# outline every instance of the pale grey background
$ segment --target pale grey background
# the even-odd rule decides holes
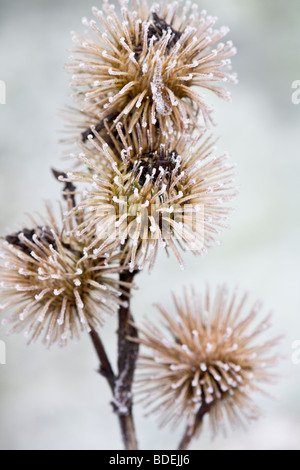
[[[300,209],[299,186],[300,171],[299,148],[300,107],[291,103],[291,83],[300,77],[299,55],[300,41],[300,2],[296,0],[254,0],[243,2],[236,0],[202,0],[201,6],[219,17],[221,23],[230,25],[232,38],[240,51],[233,65],[239,74],[240,86],[233,88],[233,104],[227,104],[212,98],[216,106],[217,133],[222,136],[219,151],[228,150],[238,165],[241,191],[232,221],[232,229],[223,236],[223,245],[214,249],[205,258],[195,259],[187,254],[188,269],[182,274],[174,259],[167,260],[163,254],[150,278],[145,272],[138,280],[140,290],[135,296],[133,307],[138,317],[156,315],[151,303],[159,301],[169,306],[171,290],[179,291],[182,285],[194,284],[202,290],[207,279],[212,285],[225,281],[251,291],[253,300],[257,297],[266,300],[266,310],[274,308],[274,334],[285,333],[286,338],[280,351],[287,357],[281,366],[279,383],[272,390],[278,399],[259,398],[265,417],[245,432],[230,433],[227,440],[220,437],[212,443],[206,431],[195,447],[214,449],[300,449],[300,366],[291,365],[292,342],[300,339],[299,240],[300,232]],[[58,199],[58,186],[48,172],[50,166],[61,166],[62,149],[58,142],[58,130],[63,128],[57,110],[62,109],[69,91],[67,73],[62,69],[67,57],[66,49],[71,47],[70,30],[82,31],[81,16],[90,16],[91,0],[69,1],[0,0],[0,78],[7,82],[7,106],[0,106],[0,232],[6,233],[24,220],[23,212],[43,209],[43,199]],[[7,366],[0,366],[0,449],[110,449],[122,447],[117,424],[109,405],[110,396],[106,385],[95,372],[97,361],[88,339],[84,337],[79,345],[71,344],[64,350],[53,349],[49,352],[39,345],[27,348],[23,336],[5,338],[5,331],[0,329],[0,338],[7,342]],[[173,448],[180,436],[180,431],[158,431],[154,419],[144,419],[140,407],[136,415],[142,448]],[[105,332],[106,342],[113,355],[115,324],[111,319]]]

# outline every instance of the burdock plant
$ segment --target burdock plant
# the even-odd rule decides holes
[[[137,449],[138,444],[133,416],[134,392],[144,401],[149,412],[157,414],[161,424],[184,422],[185,429],[179,448],[184,450],[200,432],[207,414],[214,432],[259,416],[251,395],[274,377],[270,369],[276,362],[276,354],[272,350],[277,340],[258,341],[258,337],[269,327],[269,319],[259,321],[260,304],[256,304],[244,317],[245,296],[240,301],[236,293],[229,297],[227,287],[218,287],[214,296],[208,290],[200,297],[192,289],[184,291],[184,302],[176,296],[174,312],[158,307],[165,324],[161,327],[150,320],[140,326],[135,323],[130,307],[135,278],[140,270],[153,268],[161,247],[178,258],[180,267],[184,268],[182,252],[188,251],[201,256],[218,241],[220,233],[227,228],[232,202],[237,193],[234,178],[234,165],[227,154],[218,155],[215,145],[215,139],[208,129],[212,123],[212,109],[203,93],[208,91],[228,100],[230,95],[223,85],[237,82],[236,75],[231,72],[231,57],[237,52],[231,41],[221,42],[229,30],[224,27],[215,30],[216,19],[189,2],[162,2],[149,8],[145,0],[122,1],[120,14],[105,0],[102,9],[92,8],[96,20],[82,19],[88,33],[82,36],[72,33],[75,47],[67,67],[72,74],[74,106],[68,110],[70,136],[66,139],[78,148],[71,156],[77,164],[53,174],[64,185],[60,221],[56,220],[52,207],[47,205],[47,215],[39,220],[32,219],[25,229],[3,237],[0,257],[1,301],[2,324],[10,324],[8,332],[24,332],[30,343],[42,338],[48,348],[54,343],[64,346],[70,338],[78,338],[81,331],[90,335],[100,361],[99,371],[110,386],[114,411],[118,416],[126,449]],[[101,339],[107,314],[118,316],[118,371],[113,367]],[[140,370],[134,387],[137,364]]]

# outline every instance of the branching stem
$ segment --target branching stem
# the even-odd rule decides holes
[[[120,274],[120,280],[122,283],[123,293],[121,299],[125,303],[119,307],[118,349],[118,375],[116,376],[113,370],[102,342],[97,332],[93,330],[90,334],[91,338],[99,359],[100,363],[99,373],[107,380],[113,395],[113,399],[112,403],[115,413],[118,414],[124,446],[128,450],[135,450],[138,448],[133,417],[132,394],[132,388],[138,355],[139,346],[138,343],[130,341],[129,338],[137,338],[138,334],[136,329],[133,325],[133,319],[130,307],[130,288],[125,284],[131,284],[135,276],[136,272],[132,273],[125,271]]]

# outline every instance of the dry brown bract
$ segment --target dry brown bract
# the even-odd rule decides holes
[[[111,122],[112,128],[118,121],[126,119],[130,133],[138,120],[142,119],[142,125],[146,127],[151,123],[156,124],[164,131],[170,132],[173,128],[182,132],[199,125],[199,117],[202,116],[205,128],[209,125],[211,108],[206,102],[204,96],[198,93],[196,89],[209,90],[228,101],[230,94],[222,87],[225,82],[236,83],[236,76],[230,72],[231,68],[230,58],[237,52],[230,40],[225,44],[220,42],[229,31],[226,27],[214,29],[216,18],[207,15],[206,11],[198,12],[196,4],[178,2],[155,4],[150,11],[146,2],[121,1],[121,18],[116,14],[114,5],[104,2],[103,12],[94,7],[93,12],[100,23],[98,28],[96,21],[83,20],[83,24],[90,30],[90,34],[85,38],[73,33],[73,39],[76,45],[71,62],[67,67],[73,75],[72,83],[80,110],[84,112],[78,116],[78,123],[81,130],[80,120],[86,121],[85,114],[93,117],[92,124],[96,125],[97,116],[100,123],[107,116],[114,116]]]
[[[221,231],[227,227],[227,220],[231,209],[228,204],[236,195],[234,180],[234,168],[227,154],[217,157],[213,153],[215,149],[210,138],[195,139],[177,138],[161,141],[160,147],[156,147],[148,133],[140,128],[140,134],[134,139],[135,133],[130,137],[123,135],[121,127],[117,127],[124,144],[122,150],[115,146],[111,148],[99,137],[92,139],[93,149],[83,147],[84,151],[79,158],[89,168],[89,172],[68,172],[69,181],[88,184],[87,189],[76,211],[84,209],[86,216],[84,221],[78,228],[78,237],[93,232],[95,236],[87,251],[94,249],[94,255],[110,249],[122,248],[124,264],[128,263],[131,270],[142,268],[148,263],[153,266],[159,245],[173,250],[183,268],[183,264],[178,248],[191,251],[196,254],[203,254],[217,239]],[[139,142],[138,154],[133,150],[137,148],[135,141]]]
[[[243,296],[240,301],[236,291],[231,297],[225,285],[217,289],[215,297],[207,290],[204,298],[195,295],[194,291],[184,293],[184,302],[174,297],[176,312],[169,312],[159,305],[158,308],[164,321],[164,328],[161,329],[152,322],[147,322],[145,328],[140,330],[141,336],[140,343],[147,347],[148,354],[142,354],[140,365],[142,370],[140,378],[141,391],[150,411],[158,413],[163,423],[186,420],[190,427],[191,432],[196,433],[201,429],[202,419],[196,420],[208,412],[214,434],[224,429],[228,421],[234,426],[250,419],[255,419],[258,415],[258,410],[251,398],[252,392],[261,391],[260,384],[271,380],[273,376],[269,370],[277,361],[277,357],[272,352],[272,348],[278,343],[278,339],[264,341],[261,334],[269,328],[270,316],[262,322],[256,321],[262,305],[258,301],[246,317],[242,314],[247,296]]]
[[[1,256],[0,276],[1,286],[0,295],[0,311],[14,311],[8,318],[3,320],[3,324],[13,324],[10,333],[25,331],[25,336],[30,338],[30,342],[35,342],[44,331],[44,342],[49,346],[55,342],[65,346],[69,335],[78,339],[79,335],[79,330],[84,328],[88,331],[99,328],[105,318],[105,313],[114,312],[120,303],[121,288],[114,275],[118,270],[118,257],[112,257],[108,260],[104,253],[95,260],[84,255],[84,244],[78,242],[76,238],[70,234],[75,225],[69,220],[65,222],[62,230],[58,227],[51,209],[48,208],[49,219],[43,221],[44,225],[39,225],[34,221],[35,229],[26,229],[21,232],[8,236],[1,246]]]

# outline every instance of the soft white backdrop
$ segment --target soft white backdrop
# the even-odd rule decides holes
[[[139,321],[145,315],[157,315],[151,303],[160,302],[171,306],[170,293],[192,283],[201,291],[207,279],[211,285],[226,281],[233,287],[237,284],[243,289],[250,290],[252,299],[261,298],[265,300],[266,310],[274,309],[274,334],[286,334],[280,351],[286,358],[281,365],[279,382],[272,390],[276,397],[272,400],[258,397],[264,416],[258,423],[252,424],[247,433],[237,431],[211,442],[208,431],[203,433],[202,440],[193,444],[195,448],[224,449],[300,449],[300,366],[291,364],[292,343],[300,338],[300,246],[300,201],[299,190],[300,170],[299,147],[300,107],[291,104],[292,82],[300,78],[299,50],[300,46],[300,3],[296,0],[253,0],[249,2],[234,0],[202,0],[199,5],[218,17],[221,24],[228,24],[231,28],[230,35],[240,52],[234,60],[234,67],[239,74],[240,84],[232,89],[233,101],[230,105],[210,97],[216,107],[217,133],[221,136],[219,151],[228,150],[238,165],[240,192],[236,211],[231,221],[232,229],[222,236],[223,245],[214,249],[203,259],[186,255],[187,269],[183,274],[174,260],[162,255],[151,276],[145,273],[136,278],[140,288],[133,301],[133,309]],[[62,167],[61,157],[63,150],[58,142],[62,122],[58,116],[69,92],[67,73],[62,69],[71,45],[70,30],[82,31],[81,16],[90,16],[91,0],[38,0],[0,0],[0,79],[7,83],[7,104],[0,107],[0,233],[6,234],[24,221],[24,212],[42,210],[44,199],[58,200],[58,186],[49,173],[50,166]],[[23,336],[5,338],[5,331],[0,329],[0,338],[7,344],[7,366],[0,366],[0,449],[109,449],[121,447],[116,419],[111,413],[109,392],[105,383],[96,373],[97,360],[88,338],[84,337],[78,345],[70,344],[66,350],[53,349],[49,352],[39,345],[26,348]],[[144,418],[142,408],[137,409],[137,424],[142,448],[171,449],[179,439],[181,429],[158,431],[154,418]],[[105,331],[105,341],[113,357],[115,348],[114,321],[110,320]]]

